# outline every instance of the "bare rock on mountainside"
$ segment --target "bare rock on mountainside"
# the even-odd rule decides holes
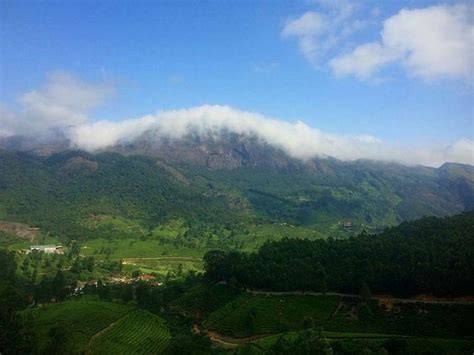
[[[70,159],[59,169],[58,173],[61,174],[67,174],[72,173],[76,171],[82,170],[86,170],[90,172],[96,171],[99,167],[99,163],[98,162],[83,158],[82,156],[78,156]]]
[[[234,134],[224,134],[218,137],[211,136],[204,138],[198,136],[190,135],[180,140],[160,139],[154,139],[145,135],[130,143],[121,143],[108,149],[125,155],[144,155],[156,157],[171,163],[202,166],[212,170],[223,169],[234,169],[246,166],[284,168],[291,166],[294,162],[280,149],[274,147],[254,137],[245,136]]]

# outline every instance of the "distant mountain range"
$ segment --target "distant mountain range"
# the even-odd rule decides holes
[[[303,161],[289,157],[285,152],[256,138],[227,134],[217,137],[188,136],[184,139],[156,141],[146,134],[131,143],[123,143],[95,153],[71,150],[68,141],[61,137],[49,141],[20,137],[2,138],[0,145],[0,218],[31,223],[60,232],[80,234],[84,216],[91,214],[103,214],[120,216],[139,221],[144,225],[152,226],[172,218],[182,218],[191,223],[197,220],[207,223],[284,223],[314,227],[322,230],[335,227],[346,221],[357,229],[375,229],[428,215],[443,216],[474,209],[474,166],[448,163],[438,168],[362,160],[354,161],[342,161],[331,158],[319,158]]]

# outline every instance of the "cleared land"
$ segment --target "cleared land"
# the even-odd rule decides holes
[[[205,249],[196,249],[174,246],[170,244],[163,244],[157,239],[144,240],[128,239],[114,239],[110,240],[106,239],[94,239],[84,243],[80,253],[86,256],[93,256],[98,260],[107,258],[112,259],[143,258],[154,258],[166,256],[197,257],[199,258],[203,256],[207,250]]]
[[[130,270],[139,270],[146,273],[153,272],[163,276],[167,275],[171,273],[175,275],[184,274],[191,271],[198,272],[203,272],[203,262],[201,258],[189,257],[170,256],[168,257],[146,258],[130,258],[122,259],[122,263],[125,271]]]

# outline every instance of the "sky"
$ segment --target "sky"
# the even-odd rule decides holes
[[[344,159],[371,158],[437,166],[448,160],[474,164],[474,7],[470,1],[352,1],[348,0],[260,1],[46,1],[2,0],[0,4],[0,134],[35,134],[58,128],[65,129],[78,147],[94,150],[121,140],[132,139],[151,127],[163,129],[173,122],[170,131],[185,133],[179,123],[214,131],[222,128],[254,132],[284,148],[296,157],[309,158],[313,155],[329,155]]]

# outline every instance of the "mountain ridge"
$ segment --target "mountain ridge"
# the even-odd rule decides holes
[[[448,163],[439,168],[409,166],[391,162],[380,162],[368,160],[343,161],[332,158],[319,158],[303,161],[288,157],[283,151],[255,140],[231,136],[226,142],[190,138],[185,144],[181,141],[169,141],[155,145],[146,140],[133,146],[123,145],[95,153],[65,149],[60,140],[45,154],[41,154],[47,147],[26,142],[22,145],[31,149],[0,150],[0,215],[16,221],[57,227],[55,219],[65,221],[60,233],[68,233],[68,228],[81,230],[81,216],[98,213],[132,219],[150,227],[174,218],[183,218],[193,225],[198,219],[212,224],[233,223],[286,223],[294,225],[311,226],[320,230],[340,230],[342,221],[350,220],[357,232],[363,229],[377,229],[426,215],[443,216],[463,212],[474,208],[474,167],[464,164]]]
[[[175,163],[202,165],[212,169],[226,168],[231,169],[246,166],[263,166],[282,167],[296,165],[302,165],[308,169],[315,169],[314,163],[323,160],[335,160],[341,162],[373,162],[377,164],[395,164],[399,166],[433,168],[420,164],[407,164],[391,160],[382,160],[363,158],[348,160],[342,160],[326,155],[322,155],[307,159],[294,158],[287,154],[283,148],[275,144],[269,143],[255,135],[247,134],[240,134],[222,131],[218,135],[212,134],[203,135],[195,132],[178,139],[174,139],[155,136],[152,131],[148,131],[131,141],[117,143],[108,147],[88,152],[93,153],[116,152],[126,156],[131,155],[143,155],[160,158]],[[21,151],[40,156],[47,156],[70,150],[82,150],[77,147],[61,132],[55,132],[45,136],[32,137],[18,135],[6,137],[0,137],[0,148],[13,151]],[[447,170],[455,166],[462,166],[469,170],[469,174],[474,175],[474,166],[465,163],[445,162],[439,167]]]

